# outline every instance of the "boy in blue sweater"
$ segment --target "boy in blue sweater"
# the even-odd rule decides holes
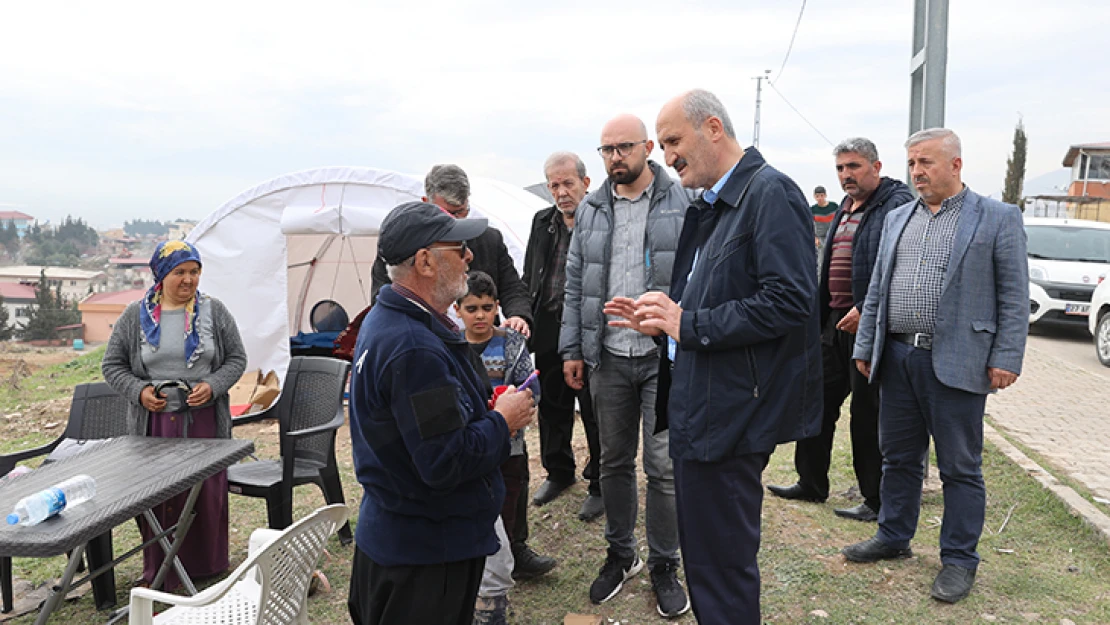
[[[535,578],[550,571],[557,564],[553,558],[536,554],[526,543],[528,532],[527,511],[529,472],[523,430],[519,430],[510,441],[510,458],[502,464],[501,471],[507,494],[500,514],[509,545],[502,544],[500,552],[487,559],[477,603],[475,623],[497,623],[507,609],[507,594],[513,579],[522,580]],[[468,275],[468,293],[456,303],[455,310],[465,327],[465,338],[481,362],[492,388],[501,385],[518,386],[525,382],[534,369],[532,358],[527,348],[526,337],[512,329],[493,325],[499,310],[496,287],[490,275],[480,271],[471,271]],[[529,385],[538,399],[538,382]]]

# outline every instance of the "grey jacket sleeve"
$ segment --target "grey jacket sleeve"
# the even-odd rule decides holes
[[[131,360],[132,351],[139,339],[139,302],[133,302],[124,311],[116,322],[105,351],[101,369],[105,380],[118,394],[137,405],[141,405],[140,400],[141,390],[151,382],[134,375]]]
[[[212,388],[213,397],[221,397],[227,394],[231,388],[242,376],[247,364],[247,356],[234,318],[223,304],[215,298],[210,298],[212,312],[215,337],[222,355],[222,363],[204,379]]]
[[[575,233],[580,231],[577,227],[569,243],[567,255],[564,307],[558,350],[564,361],[584,359],[581,344],[582,274],[583,268],[582,237]],[[584,205],[579,208],[579,213],[590,210]],[[579,225],[585,215],[579,214]]]

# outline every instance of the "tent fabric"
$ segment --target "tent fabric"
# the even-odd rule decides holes
[[[202,220],[186,238],[199,249],[203,263],[202,290],[222,300],[236,319],[247,352],[249,369],[274,370],[283,379],[289,360],[289,337],[311,330],[309,316],[313,304],[328,298],[340,303],[352,319],[370,303],[370,271],[375,258],[378,227],[386,214],[399,203],[420,199],[423,194],[423,178],[387,170],[364,167],[329,167],[285,174],[240,193]],[[486,218],[502,232],[510,254],[520,271],[533,215],[548,204],[525,190],[497,180],[471,177],[471,216]]]

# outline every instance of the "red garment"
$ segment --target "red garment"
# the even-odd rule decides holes
[[[194,508],[196,515],[177,554],[192,580],[221,574],[229,569],[228,516],[228,490],[227,473],[225,469],[204,481]],[[175,413],[150,413],[149,436],[180,439],[184,415]],[[192,410],[193,419],[188,429],[188,438],[217,438],[215,405]],[[153,508],[153,513],[164,528],[176,523],[190,491],[186,491]],[[156,543],[144,549],[143,580],[151,584],[164,559],[165,551]],[[170,592],[180,587],[182,583],[171,566],[163,583],[163,590]],[[139,524],[144,542],[154,535],[144,519]]]

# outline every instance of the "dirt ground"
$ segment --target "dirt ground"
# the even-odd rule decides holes
[[[14,389],[24,384],[26,378],[44,367],[67,362],[84,354],[68,346],[50,347],[36,347],[18,343],[0,342],[0,388]],[[65,398],[20,404],[0,415],[0,437],[8,439],[39,431],[60,432],[64,429],[68,416],[70,398]]]

